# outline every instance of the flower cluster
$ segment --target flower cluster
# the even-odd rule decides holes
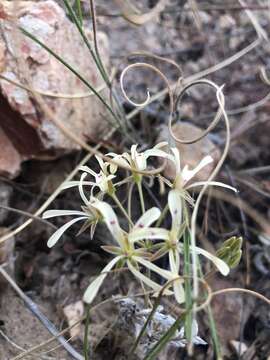
[[[77,186],[83,203],[80,211],[66,210],[47,210],[42,217],[46,219],[58,216],[76,216],[56,231],[47,242],[49,247],[53,247],[68,228],[79,221],[84,222],[80,232],[90,228],[91,239],[93,237],[96,226],[101,223],[105,223],[112,237],[112,243],[108,246],[102,246],[103,250],[111,254],[112,258],[99,275],[89,286],[84,295],[84,301],[89,303],[93,301],[108,273],[117,266],[127,267],[132,274],[143,284],[157,293],[163,288],[153,277],[153,273],[160,275],[168,285],[164,293],[168,295],[173,294],[178,303],[183,303],[185,299],[184,281],[181,275],[181,257],[184,251],[183,236],[189,229],[188,208],[192,207],[194,202],[189,190],[198,186],[203,186],[206,182],[192,182],[193,178],[200,170],[213,161],[212,156],[206,156],[192,171],[187,166],[181,167],[179,150],[171,147],[167,152],[163,149],[166,143],[160,143],[153,148],[139,153],[136,145],[132,145],[130,153],[126,152],[122,154],[110,153],[106,156],[111,158],[113,162],[104,162],[100,157],[96,156],[100,169],[98,173],[86,166],[81,167],[81,176],[79,181],[71,181],[64,184],[63,189]],[[143,191],[143,177],[147,176],[147,163],[150,157],[160,157],[172,163],[175,168],[175,175],[173,181],[164,178],[161,174],[151,173],[151,177],[159,176],[169,188],[167,203],[163,210],[153,206],[146,210]],[[132,216],[130,206],[125,209],[117,196],[118,187],[125,183],[132,184],[128,203],[132,203],[133,185],[137,186],[140,197],[142,212],[141,216],[135,222]],[[230,269],[228,264],[221,258],[199,247],[192,250],[211,261],[222,275],[227,275]],[[169,266],[165,269],[155,264],[155,260],[168,255]],[[125,168],[129,173],[125,179],[117,182],[118,170],[121,166]],[[235,191],[235,189],[223,183],[212,181],[208,185],[225,187]],[[126,226],[120,226],[118,218],[120,212],[126,220]],[[168,223],[164,220],[169,216],[172,225],[168,228],[160,225]],[[109,204],[113,201],[118,206],[117,211]],[[92,179],[86,180],[89,175]]]

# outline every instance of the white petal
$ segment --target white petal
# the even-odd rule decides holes
[[[180,154],[179,150],[176,148],[171,148],[171,150],[173,154],[173,161],[175,165],[176,169],[176,174],[180,174],[181,173],[181,169]]]
[[[193,170],[189,170],[187,165],[183,168],[182,173],[182,177],[185,182],[187,182],[192,178],[203,168],[212,162],[213,162],[213,158],[209,155],[205,156],[200,162]]]
[[[138,144],[135,144],[131,146],[131,157],[134,162],[136,158],[137,153],[138,154],[136,149],[137,149]]]
[[[80,181],[67,181],[69,182],[64,182],[60,187],[61,190],[70,189],[68,188],[77,187],[79,185]],[[94,183],[89,181],[85,181],[81,184],[84,186],[92,186],[96,184]]]
[[[198,186],[202,186],[206,184],[208,184],[210,186],[216,186],[226,188],[231,190],[235,192],[237,192],[239,191],[235,188],[231,186],[221,182],[213,181],[208,182],[206,181],[199,181],[201,182],[196,182],[186,187],[187,190]]]
[[[156,148],[154,148],[152,149],[146,150],[144,153],[146,159],[151,156],[158,157],[166,158],[167,159],[171,159],[169,160],[173,161],[173,157],[171,155],[164,151]]]
[[[173,286],[175,298],[178,303],[181,304],[185,302],[185,294],[181,279],[178,279],[173,282]]]
[[[86,197],[84,193],[83,186],[83,181],[84,179],[87,175],[87,173],[82,173],[80,180],[79,185],[78,187],[81,199],[82,199],[86,206],[88,206],[89,202],[89,201]]]
[[[79,215],[81,216],[81,215],[85,216],[86,215],[85,213],[81,211],[69,210],[48,210],[44,212],[42,216],[43,219],[46,219],[59,216]]]
[[[175,276],[172,272],[163,269],[157,266],[149,261],[144,259],[141,257],[134,256],[133,258],[139,263],[150,270],[155,272],[163,277],[168,280],[170,280],[174,278]]]
[[[127,261],[127,265],[129,269],[133,274],[133,275],[144,283],[155,291],[157,292],[161,290],[162,288],[163,287],[153,281],[143,274],[133,266],[129,260]]]
[[[83,299],[86,303],[90,304],[94,299],[99,289],[109,272],[122,257],[120,256],[118,256],[116,257],[110,261],[102,271],[100,275],[90,284],[84,294]]]
[[[198,334],[198,324],[196,320],[194,318],[192,321],[191,333],[191,337],[192,339],[196,337]]]
[[[154,148],[155,149],[159,149],[168,145],[168,142],[164,141],[162,142],[161,142],[155,145]]]
[[[123,231],[120,227],[117,217],[114,211],[110,205],[105,202],[95,199],[95,200],[92,204],[92,206],[99,210],[103,217],[105,222],[114,238],[118,243],[121,247],[123,245],[124,239],[124,235]]]
[[[143,171],[147,168],[147,164],[146,159],[144,155],[144,153],[137,153],[135,160],[136,166],[137,169],[141,171]]]
[[[136,229],[131,232],[128,236],[129,241],[134,243],[135,242],[139,240],[146,239],[156,239],[165,240],[169,239],[169,231],[165,229],[159,228],[146,228],[144,229]]]
[[[135,228],[144,228],[148,227],[160,217],[161,211],[156,207],[152,207],[152,208],[146,211],[139,219],[136,223],[134,227]]]
[[[125,167],[130,168],[130,164],[123,158],[119,155],[118,157],[114,158],[114,162],[118,164],[121,168],[121,166]]]
[[[220,272],[221,274],[225,276],[229,274],[230,270],[229,266],[222,260],[216,256],[203,249],[199,247],[195,247],[195,250],[198,255],[202,255],[204,256],[213,262]],[[178,245],[179,251],[183,251],[183,244],[180,244]],[[192,247],[191,250],[192,252]]]
[[[169,259],[170,269],[174,274],[178,275],[179,269],[180,268],[177,268],[175,259],[174,252],[171,248],[169,251]]]
[[[175,280],[173,283],[174,294],[177,301],[180,304],[184,302],[185,302],[185,294],[184,289],[182,283],[183,282],[182,279],[177,279],[179,280]],[[179,255],[178,251],[169,250],[169,258],[170,268],[172,272],[176,277],[179,276],[179,266],[178,268],[179,260]]]
[[[100,156],[96,155],[95,156],[96,158],[102,171],[105,172],[106,172],[106,167],[107,169],[106,162],[105,164],[103,160]]]
[[[53,234],[49,239],[47,243],[47,246],[50,248],[54,246],[66,230],[70,227],[75,223],[81,220],[87,219],[87,217],[83,216],[85,217],[81,217],[73,219],[65,224],[61,227],[55,232]]]
[[[222,260],[217,257],[218,256],[213,255],[205,250],[198,247],[196,247],[196,250],[197,254],[205,256],[207,258],[213,262],[220,272],[221,274],[225,276],[229,274],[230,270],[229,266]]]
[[[170,211],[172,218],[172,228],[176,231],[177,235],[179,231],[182,224],[182,199],[181,195],[179,191],[175,189],[170,191],[168,197],[168,203]]]
[[[180,266],[180,256],[178,251],[175,251],[174,257],[175,255],[175,261],[176,267],[178,270],[179,272]]]
[[[92,175],[92,176],[96,176],[96,173],[91,169],[87,166],[83,165],[84,166],[80,166],[79,169],[80,170],[84,172],[86,172]]]

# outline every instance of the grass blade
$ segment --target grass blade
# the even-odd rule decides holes
[[[88,335],[90,320],[90,305],[88,305],[86,309],[86,320],[85,324],[84,339],[83,348],[85,360],[89,360],[89,346]]]
[[[76,8],[78,19],[80,23],[80,26],[84,25],[83,24],[82,10],[81,7],[81,0],[76,0]]]

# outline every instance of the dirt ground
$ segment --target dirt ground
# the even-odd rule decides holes
[[[202,208],[208,210],[207,226],[200,217],[201,233],[200,240],[203,246],[217,247],[225,238],[240,233],[244,239],[242,262],[227,278],[214,277],[210,285],[215,289],[234,287],[250,288],[270,298],[270,240],[259,236],[269,230],[270,212],[269,208],[270,186],[269,172],[270,154],[270,107],[269,100],[262,101],[269,93],[269,86],[260,77],[260,68],[264,66],[270,79],[270,52],[269,41],[263,41],[255,49],[229,65],[207,76],[219,85],[225,84],[226,105],[231,125],[231,145],[228,157],[218,177],[240,190],[234,199],[213,197],[209,200],[203,201]],[[197,1],[199,7],[206,8],[195,17],[191,10],[182,11],[182,1],[171,1],[171,5],[156,20],[139,27],[130,24],[118,15],[119,9],[113,1],[97,1],[98,27],[108,35],[112,65],[117,68],[117,77],[128,62],[126,58],[129,53],[137,51],[146,51],[172,59],[181,66],[184,78],[222,62],[255,40],[257,35],[246,13],[233,1]],[[79,302],[92,277],[104,267],[107,258],[97,244],[110,244],[110,237],[105,228],[99,228],[90,243],[87,232],[76,238],[79,227],[73,226],[56,247],[48,250],[46,243],[54,228],[35,220],[31,225],[14,238],[14,247],[9,256],[9,269],[20,288],[37,304],[44,315],[60,330],[68,325],[62,310],[68,305]],[[261,301],[248,295],[228,294],[218,297],[213,303],[213,311],[226,359],[266,360],[270,358],[270,309]],[[9,206],[32,213],[42,204],[83,156],[84,152],[76,152],[53,161],[26,161],[19,177],[12,181],[1,177],[1,186],[7,186],[12,193]],[[14,359],[20,353],[44,342],[52,336],[2,278],[0,284],[0,360]],[[90,359],[125,359],[113,330],[117,317],[117,305],[112,302],[97,310],[91,319],[89,340],[95,349]],[[191,90],[188,97],[184,98],[179,113],[185,121],[206,129],[217,107],[214,93],[205,87],[199,86]],[[160,132],[165,127],[168,113],[168,98],[163,98],[144,109],[133,122],[147,144],[153,144]],[[163,81],[150,71],[132,70],[127,76],[125,84],[129,94],[136,94],[136,100],[144,99],[146,87],[153,94],[164,88]],[[115,294],[131,293],[140,286],[125,274],[110,276],[98,296],[97,303]],[[56,340],[24,359],[69,359],[70,357]],[[76,209],[80,204],[80,199],[75,189],[61,193],[53,203],[53,209]],[[264,30],[269,36],[270,12],[265,10],[268,1],[247,1]],[[4,215],[0,226],[13,229],[27,219],[21,214],[2,210]],[[224,145],[224,126],[220,124],[209,136],[216,146],[222,149]],[[177,70],[171,65],[152,60],[173,82],[177,77]],[[195,359],[214,359],[212,346],[196,348]],[[210,336],[207,317],[204,313],[200,318],[200,336],[209,342]],[[79,326],[79,335],[70,343],[82,354],[84,330],[84,323]],[[119,136],[108,141],[112,148],[119,149],[124,143]],[[175,357],[167,355],[160,359],[188,359],[186,352],[182,349]],[[239,344],[246,350],[242,356],[238,354]],[[64,223],[59,219],[52,223],[58,227]],[[153,6],[156,2],[150,0],[148,6]],[[127,112],[133,108],[125,104]],[[95,166],[95,160],[90,160],[91,165]]]

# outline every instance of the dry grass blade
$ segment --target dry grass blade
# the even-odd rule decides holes
[[[36,304],[27,296],[24,293],[17,285],[13,279],[7,273],[1,265],[0,268],[0,272],[2,275],[24,302],[27,307],[38,319],[46,328],[52,335],[56,336],[58,335],[58,331],[55,327],[49,320],[40,310]],[[84,360],[82,356],[69,344],[63,336],[58,336],[57,338],[60,343],[65,349],[72,357],[73,359],[80,360]],[[27,350],[26,352],[23,353],[27,353]]]
[[[121,0],[116,0],[117,3],[120,7],[122,12],[122,16],[128,21],[135,25],[142,25],[156,18],[165,8],[168,2],[168,0],[159,0],[158,4],[151,10],[149,12],[142,14],[138,12],[140,11],[133,6],[132,6],[129,1]]]

